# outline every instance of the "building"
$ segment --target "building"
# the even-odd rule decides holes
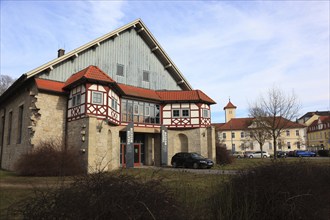
[[[93,172],[100,168],[104,170],[110,170],[125,166],[130,167],[145,165],[169,165],[170,159],[177,151],[191,151],[200,153],[210,158],[215,158],[215,130],[211,125],[211,105],[216,103],[200,90],[193,89],[173,62],[168,56],[142,21],[138,19],[68,53],[60,48],[57,58],[22,75],[0,98],[0,125],[1,168],[12,170],[16,161],[21,155],[34,149],[40,142],[56,140],[65,146],[73,148],[80,152],[81,160],[85,162],[87,172]]]
[[[238,151],[255,151],[260,150],[259,143],[251,137],[249,129],[253,127],[254,118],[236,118],[236,106],[232,104],[230,99],[228,103],[224,108],[226,117],[226,123],[215,124],[216,130],[217,144],[224,146],[229,150],[233,152]],[[301,149],[305,149],[305,138],[306,134],[304,130],[305,126],[298,123],[292,122],[286,119],[280,118],[279,120],[285,121],[286,125],[287,123],[286,128],[283,133],[277,141],[277,149],[284,151],[291,151]],[[273,155],[273,139],[268,139],[263,146],[263,150]]]
[[[308,149],[313,151],[322,150],[329,150],[330,148],[330,117],[329,115],[327,116],[320,116],[311,123],[307,128],[307,143]]]

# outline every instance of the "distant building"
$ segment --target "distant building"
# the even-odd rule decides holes
[[[216,128],[217,144],[224,146],[229,150],[233,152],[238,151],[256,151],[261,149],[257,141],[253,140],[250,136],[249,127],[253,124],[254,118],[235,118],[236,112],[236,106],[229,101],[227,105],[224,107],[226,118],[226,123],[213,124]],[[283,132],[277,141],[277,150],[287,151],[291,151],[301,149],[306,149],[305,130],[305,126],[298,123],[293,122],[286,120],[288,119],[280,118],[278,119],[285,121],[287,125]],[[273,140],[269,139],[271,140],[267,140],[263,146],[263,150],[273,155],[274,148],[273,147]]]
[[[198,152],[207,157],[215,159],[215,131],[211,124],[211,105],[216,103],[201,90],[193,90],[190,85],[141,20],[138,19],[66,54],[64,50],[60,49],[57,58],[21,76],[0,98],[0,150],[1,168],[12,170],[15,163],[21,155],[32,150],[42,141],[49,141],[56,140],[68,147],[72,147],[81,153],[81,160],[85,162],[87,172],[92,172],[99,168],[110,170],[125,166],[157,165],[169,165],[171,157],[177,152],[182,151]]]
[[[329,150],[330,148],[330,116],[320,116],[316,119],[308,126],[307,131],[307,145],[309,150],[315,151],[323,149]]]

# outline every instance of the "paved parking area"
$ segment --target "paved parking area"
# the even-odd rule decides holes
[[[228,170],[210,169],[193,169],[181,168],[163,167],[145,166],[141,166],[140,168],[154,169],[157,170],[161,169],[162,170],[166,170],[176,172],[189,172],[199,174],[203,174],[220,175],[234,175],[238,173],[240,171],[232,170]]]

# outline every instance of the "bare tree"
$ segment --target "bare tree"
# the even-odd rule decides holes
[[[297,118],[300,107],[298,99],[294,92],[287,94],[279,88],[274,85],[264,96],[261,94],[259,98],[254,104],[250,104],[249,111],[250,116],[254,118],[258,121],[258,126],[270,135],[273,140],[274,152],[274,157],[276,160],[277,154],[277,143],[276,141],[284,130],[289,127],[293,120]]]
[[[263,158],[263,146],[267,140],[271,139],[271,137],[270,132],[269,132],[265,129],[264,128],[263,121],[259,118],[255,118],[250,126],[248,126],[248,131],[251,139],[257,141],[260,147],[261,154],[261,158]]]
[[[0,95],[4,93],[12,84],[14,81],[14,79],[7,75],[0,75]]]

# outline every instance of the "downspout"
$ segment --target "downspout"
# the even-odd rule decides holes
[[[5,124],[6,114],[6,108],[4,108],[4,119],[1,126],[2,126],[2,131],[1,138],[2,142],[1,145],[1,149],[0,164],[0,168],[2,168],[2,160],[3,156],[4,152],[3,154],[4,144],[5,143],[4,140]]]

